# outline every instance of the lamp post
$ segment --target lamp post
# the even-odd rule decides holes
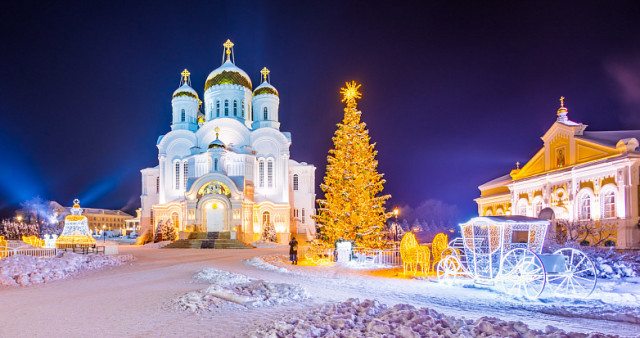
[[[398,219],[399,209],[396,207],[393,212],[393,213],[395,217],[395,240],[397,243],[398,239]]]
[[[103,243],[106,243],[106,225],[103,225]]]

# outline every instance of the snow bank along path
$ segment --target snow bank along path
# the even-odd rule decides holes
[[[530,329],[527,325],[521,322],[509,322],[493,317],[482,317],[476,320],[466,320],[444,315],[433,310],[425,308],[417,309],[411,305],[403,304],[398,304],[390,308],[374,300],[364,300],[350,299],[344,302],[325,304],[305,313],[293,315],[263,326],[248,334],[252,337],[282,337],[286,336],[307,337],[321,337],[326,335],[344,337],[372,337],[397,336],[405,338],[434,337],[545,337],[606,337],[595,333],[591,335],[568,332],[548,325],[544,331]]]
[[[166,249],[120,246],[120,253],[134,255],[136,262],[111,269],[98,270],[53,283],[21,288],[0,288],[0,337],[47,336],[82,336],[97,332],[108,337],[155,336],[246,336],[258,327],[310,311],[328,301],[343,302],[351,298],[372,299],[391,307],[400,303],[429,308],[444,315],[475,320],[485,316],[496,317],[506,321],[522,321],[531,328],[543,331],[548,324],[568,331],[591,332],[596,331],[630,336],[640,333],[640,325],[598,319],[568,318],[563,315],[539,313],[531,307],[520,308],[518,300],[506,300],[500,295],[489,290],[445,287],[423,281],[378,278],[366,276],[366,272],[337,268],[282,265],[278,267],[292,271],[288,273],[259,269],[245,261],[257,256],[286,254],[286,249],[218,250]],[[202,315],[168,308],[169,303],[183,295],[209,287],[211,282],[194,280],[194,274],[208,267],[244,275],[250,278],[272,282],[299,285],[308,291],[312,298],[282,306],[235,309]]]
[[[112,256],[98,255],[83,255],[70,252],[62,252],[56,257],[48,258],[44,258],[22,255],[14,255],[0,260],[0,286],[25,286],[44,283],[55,280],[65,279],[85,271],[100,269],[109,266],[117,266],[134,259],[131,255]]]

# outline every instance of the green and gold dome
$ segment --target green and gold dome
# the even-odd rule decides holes
[[[270,72],[265,66],[260,72],[262,75],[262,82],[256,89],[253,93],[253,97],[264,94],[271,94],[277,96],[279,96],[278,92],[268,81],[268,76]]]
[[[174,99],[178,97],[190,97],[199,100],[199,98],[197,92],[187,84],[186,83],[179,87],[173,94],[172,99]]]
[[[252,91],[252,84],[248,74],[238,67],[228,58],[227,61],[220,67],[211,72],[208,77],[205,83],[205,92],[210,88],[217,85],[225,85],[229,84],[234,85],[239,85],[244,87]]]

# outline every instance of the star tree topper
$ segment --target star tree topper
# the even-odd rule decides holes
[[[356,100],[361,99],[363,94],[359,90],[362,84],[357,84],[354,80],[350,82],[346,82],[346,87],[342,87],[340,90],[340,94],[342,95],[342,102],[346,102],[348,107],[355,109],[357,104]]]

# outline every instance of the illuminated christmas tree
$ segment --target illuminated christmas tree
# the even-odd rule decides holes
[[[324,182],[321,186],[325,199],[318,200],[320,207],[318,213],[314,218],[319,225],[320,233],[320,238],[328,244],[333,245],[335,241],[341,238],[354,241],[359,245],[364,247],[375,248],[383,246],[382,231],[386,221],[392,214],[385,211],[384,203],[391,195],[377,196],[382,192],[385,181],[382,174],[378,174],[375,145],[370,143],[370,137],[365,123],[360,121],[361,112],[356,109],[357,105],[356,100],[362,97],[359,91],[360,85],[353,82],[346,84],[346,88],[341,88],[342,102],[347,102],[342,123],[337,124],[338,128],[333,136],[334,149],[329,150],[328,162]]]

